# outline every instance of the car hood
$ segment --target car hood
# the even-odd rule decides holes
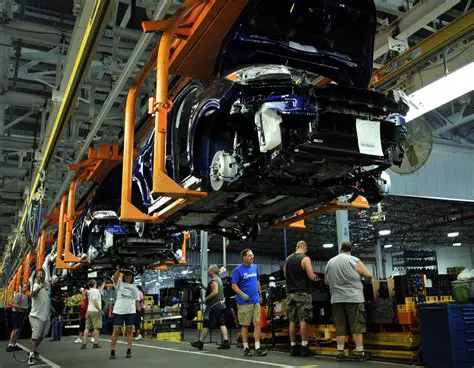
[[[376,17],[375,6],[372,0],[346,0],[342,1],[326,0],[251,0],[225,37],[216,65],[216,75],[224,76],[235,70],[248,65],[277,64],[321,75],[341,84],[363,88],[367,88],[372,72],[373,51],[376,26]]]

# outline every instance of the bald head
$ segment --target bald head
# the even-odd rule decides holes
[[[297,253],[301,253],[305,254],[307,252],[308,248],[307,243],[305,241],[301,240],[297,243],[296,247],[296,251]]]

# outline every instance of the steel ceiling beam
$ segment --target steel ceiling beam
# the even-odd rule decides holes
[[[69,46],[67,61],[63,69],[63,79],[59,90],[56,94],[56,100],[51,109],[50,117],[49,132],[45,134],[45,140],[47,144],[43,146],[43,158],[34,176],[34,180],[31,188],[29,198],[25,203],[23,214],[19,227],[21,230],[25,223],[27,210],[33,199],[40,184],[42,172],[47,169],[57,147],[63,128],[68,122],[76,102],[78,92],[85,76],[96,47],[105,27],[111,8],[111,2],[107,0],[98,0],[94,2],[84,2],[80,16],[77,17],[76,24],[73,33],[73,38]],[[18,239],[18,234],[10,249],[14,250]],[[6,258],[5,256],[2,263],[2,269],[4,269]]]
[[[40,107],[46,105],[47,99],[43,97],[37,95],[20,92],[12,91],[8,91],[0,96],[0,104],[11,105],[11,106],[30,107],[35,106]]]
[[[27,169],[23,168],[19,168],[14,166],[7,166],[4,162],[0,167],[0,176],[9,177],[16,177],[21,178],[25,176],[27,172]]]
[[[406,40],[426,25],[434,20],[460,2],[460,0],[428,0],[426,1],[421,1],[416,5],[400,16],[385,29],[380,30],[375,37],[374,52],[374,61],[389,51],[388,38],[393,37],[402,40]]]
[[[7,124],[1,127],[0,131],[0,135],[4,134],[4,132],[13,127],[17,124],[23,121],[30,116],[38,112],[36,111],[38,110],[34,109],[30,111],[14,120]]]
[[[451,123],[450,125],[446,125],[434,131],[433,132],[434,135],[442,135],[452,130],[460,127],[466,124],[470,123],[474,121],[474,114],[470,114],[470,115],[463,117],[461,115],[460,119],[455,120],[457,121],[452,121],[452,119],[448,118],[448,119]]]

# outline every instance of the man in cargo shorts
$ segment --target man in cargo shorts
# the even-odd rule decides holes
[[[365,303],[363,289],[362,277],[369,281],[372,277],[372,274],[363,263],[361,260],[351,255],[352,246],[350,242],[342,242],[340,250],[340,254],[332,258],[328,263],[326,269],[326,282],[330,287],[333,316],[336,327],[336,331],[338,355],[337,360],[342,361],[345,359],[344,354],[345,336],[349,334],[349,326],[356,346],[355,356],[360,360],[368,360],[370,357],[364,352],[363,341],[363,335],[366,331],[366,322]]]
[[[97,283],[94,279],[89,282],[88,301],[89,299],[88,306],[86,316],[86,327],[83,336],[83,342],[82,349],[87,349],[87,339],[90,331],[92,331],[94,339],[92,348],[99,348],[103,347],[99,343],[99,334],[102,327],[102,317],[104,313],[102,309],[102,297],[100,291],[97,287]]]
[[[31,351],[28,360],[28,365],[32,366],[36,364],[36,361],[41,361],[37,350],[46,335],[47,335],[50,328],[51,302],[51,292],[50,283],[45,281],[45,272],[41,268],[37,273],[34,285],[31,293],[32,303],[29,319],[32,331],[31,342]]]
[[[311,352],[308,345],[308,329],[313,317],[313,308],[311,291],[313,282],[318,278],[313,270],[311,260],[307,255],[308,247],[306,242],[301,240],[297,244],[295,252],[286,259],[284,271],[285,272],[286,284],[287,301],[286,308],[288,317],[290,322],[289,326],[289,330],[291,345],[291,356],[296,356],[300,355],[306,357],[311,356]],[[298,348],[296,341],[297,336],[296,325],[299,321],[302,344],[301,352]]]
[[[254,255],[251,249],[245,249],[240,253],[243,261],[233,272],[232,277],[232,288],[236,294],[236,301],[238,309],[238,319],[241,326],[241,332],[245,356],[266,356],[267,352],[260,347],[260,338],[261,334],[260,323],[260,304],[261,298],[260,293],[259,274],[257,265],[253,264],[254,260]],[[248,327],[252,322],[254,327],[255,350],[253,354],[251,353],[248,342]]]

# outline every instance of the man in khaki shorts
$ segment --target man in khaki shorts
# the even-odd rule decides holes
[[[233,272],[232,277],[232,288],[236,293],[236,300],[238,308],[238,319],[241,326],[241,332],[245,356],[266,356],[267,352],[261,348],[260,343],[261,332],[260,325],[260,304],[261,298],[260,293],[259,274],[257,265],[253,264],[254,260],[254,255],[251,249],[245,249],[240,253],[243,261]],[[255,350],[253,354],[251,353],[248,342],[248,327],[252,322],[254,327]]]
[[[289,330],[291,346],[290,356],[300,356],[308,357],[312,355],[308,345],[308,330],[313,317],[313,308],[311,291],[312,287],[312,282],[318,278],[313,270],[311,260],[307,255],[308,247],[306,242],[301,240],[297,244],[295,253],[289,256],[286,260],[284,269],[286,281],[287,304],[286,308],[289,321]],[[301,351],[296,344],[297,332],[296,326],[298,322],[300,325],[300,331],[302,343]]]
[[[362,277],[369,281],[372,277],[372,274],[367,268],[361,260],[351,255],[352,245],[350,242],[342,242],[340,249],[340,254],[329,260],[326,269],[326,282],[330,287],[333,316],[336,327],[336,334],[338,354],[337,359],[339,362],[345,360],[344,352],[345,338],[351,331],[356,346],[355,357],[362,361],[368,360],[370,358],[368,354],[364,352],[363,339],[363,335],[366,331],[366,322],[365,303],[363,290]]]
[[[37,350],[44,338],[48,333],[50,326],[51,304],[51,288],[50,283],[45,281],[45,271],[41,269],[37,271],[34,285],[31,293],[32,303],[32,307],[30,312],[29,319],[32,331],[31,342],[31,351],[28,358],[28,366],[34,366],[39,361],[41,360]]]
[[[87,349],[87,339],[90,330],[93,330],[93,335],[94,339],[93,348],[100,348],[103,346],[99,345],[99,333],[102,326],[102,320],[103,312],[101,308],[102,302],[101,298],[101,294],[97,287],[97,283],[94,279],[89,282],[88,299],[89,301],[86,316],[86,326],[83,337],[83,343],[81,349]]]

